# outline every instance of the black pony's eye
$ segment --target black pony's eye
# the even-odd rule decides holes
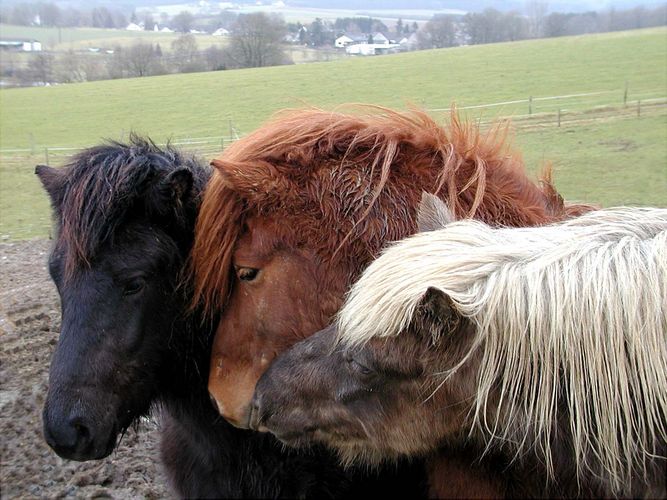
[[[370,375],[374,373],[374,370],[363,364],[353,357],[349,355],[346,360],[351,370],[360,375],[365,377]]]
[[[259,269],[255,268],[244,267],[240,267],[236,270],[239,280],[244,281],[251,281],[255,279],[259,273]]]
[[[145,284],[145,279],[140,277],[134,278],[128,281],[124,286],[123,295],[133,295],[138,293],[144,288]]]

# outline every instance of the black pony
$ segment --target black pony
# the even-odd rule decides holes
[[[114,142],[84,150],[61,170],[39,165],[36,171],[51,200],[59,232],[49,260],[49,269],[61,297],[62,331],[51,362],[49,388],[43,414],[45,440],[62,457],[77,460],[101,459],[111,453],[124,429],[155,406],[162,408],[161,458],[171,483],[179,495],[189,497],[328,497],[424,493],[422,464],[402,464],[379,472],[343,471],[329,454],[321,450],[287,451],[270,435],[236,429],[219,417],[209,401],[207,382],[212,327],[196,311],[189,313],[190,283],[184,271],[193,241],[193,231],[202,192],[211,172],[193,157],[184,155],[171,147],[160,148],[148,140],[133,135],[128,144]]]

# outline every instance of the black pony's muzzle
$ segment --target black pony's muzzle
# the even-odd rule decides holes
[[[43,414],[43,434],[47,443],[60,457],[72,460],[82,461],[102,459],[109,455],[114,449],[117,433],[114,427],[110,428],[85,416],[51,411],[46,405]]]

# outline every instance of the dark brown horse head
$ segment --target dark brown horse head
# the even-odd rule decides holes
[[[49,260],[49,270],[61,298],[62,318],[60,337],[50,365],[49,387],[43,413],[44,435],[48,444],[62,457],[78,460],[99,459],[111,453],[120,434],[136,419],[146,414],[158,395],[186,370],[181,356],[192,355],[192,339],[184,339],[179,326],[189,303],[181,286],[182,272],[192,244],[199,197],[210,171],[190,156],[183,155],[170,147],[160,148],[148,140],[133,136],[127,145],[114,142],[82,150],[65,168],[37,167],[36,172],[51,199],[58,232]]]
[[[211,313],[224,308],[212,351],[209,389],[222,415],[237,426],[248,426],[249,406],[256,381],[278,354],[327,325],[340,306],[347,288],[387,242],[401,239],[416,231],[416,210],[424,190],[446,199],[455,216],[471,216],[500,224],[522,226],[540,224],[563,216],[562,201],[549,184],[545,192],[527,178],[520,157],[505,146],[503,129],[497,128],[483,135],[475,126],[460,122],[455,114],[446,130],[422,112],[399,113],[383,109],[362,116],[316,110],[299,111],[284,115],[234,144],[214,163],[216,171],[206,191],[197,224],[193,261],[196,283],[196,297]]]
[[[473,326],[453,309],[446,296],[435,289],[428,289],[409,328],[396,337],[371,339],[361,347],[338,345],[336,325],[332,325],[296,345],[277,358],[257,384],[250,420],[251,428],[270,431],[286,443],[296,445],[317,441],[335,449],[343,462],[374,464],[404,456],[423,456],[448,442],[457,444],[465,440],[470,407],[470,397],[474,390],[474,377],[467,375],[467,368],[463,368],[446,384],[436,375],[459,362],[474,335]],[[441,345],[434,345],[433,334],[437,328],[439,337],[448,339]]]

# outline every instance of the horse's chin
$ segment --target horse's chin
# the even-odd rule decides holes
[[[380,449],[370,445],[367,441],[359,440],[351,441],[329,441],[328,445],[336,451],[340,463],[346,467],[356,467],[360,466],[369,467],[378,467],[386,463],[399,460],[401,456],[392,450]]]

